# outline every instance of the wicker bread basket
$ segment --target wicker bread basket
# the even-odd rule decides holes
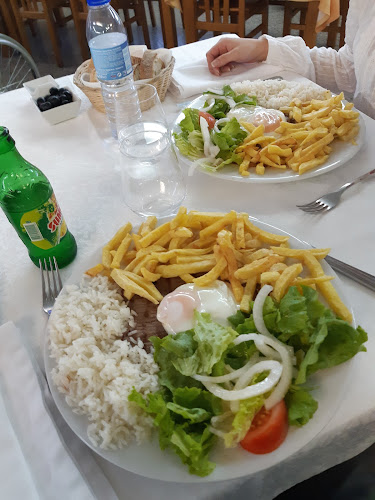
[[[100,85],[96,80],[95,76],[95,69],[91,59],[82,63],[77,69],[74,75],[73,81],[75,85],[81,89],[91,102],[94,108],[103,113],[105,112]],[[172,56],[164,69],[156,76],[147,80],[138,80],[138,82],[147,83],[155,86],[161,101],[163,101],[170,83],[175,61],[174,57]],[[131,56],[132,65],[134,66],[140,63],[142,59],[139,57]]]

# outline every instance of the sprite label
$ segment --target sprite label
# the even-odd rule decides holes
[[[39,207],[25,213],[7,213],[8,217],[16,229],[23,240],[27,240],[37,247],[42,249],[47,250],[58,245],[67,232],[67,226],[63,218],[61,211],[53,192],[49,199]]]

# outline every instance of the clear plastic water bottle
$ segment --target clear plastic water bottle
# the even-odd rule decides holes
[[[105,105],[106,113],[110,124],[112,135],[117,139],[117,134],[115,104],[116,92],[121,91],[123,95],[127,91],[131,99],[137,100],[137,93],[134,86],[133,73],[129,50],[127,37],[123,23],[119,15],[110,5],[110,0],[87,0],[89,9],[86,26],[86,34],[88,43],[98,79],[101,83],[103,100]]]

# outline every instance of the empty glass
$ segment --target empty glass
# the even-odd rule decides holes
[[[125,202],[131,210],[141,215],[149,215],[164,216],[175,212],[184,200],[186,193],[186,184],[171,140],[166,118],[155,87],[149,84],[136,83],[139,100],[130,99],[128,94],[119,92],[116,97],[116,114],[118,138],[121,155],[121,164],[123,191]]]

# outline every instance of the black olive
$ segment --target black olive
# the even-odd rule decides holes
[[[37,105],[39,106],[40,104],[45,102],[45,99],[43,97],[39,97],[36,101]]]
[[[51,107],[56,107],[60,105],[60,98],[57,96],[50,96],[50,99],[49,97],[48,102],[53,106]]]
[[[58,91],[59,95],[63,94],[63,93],[68,91],[69,90],[63,87],[61,88],[59,88]]]
[[[39,105],[40,112],[41,110],[42,112],[48,110],[52,108],[52,104],[48,101],[46,101],[42,103]]]
[[[62,95],[70,102],[72,102],[73,98],[72,94],[69,90],[65,91]]]
[[[49,91],[49,92],[51,96],[53,95],[57,95],[59,92],[58,88],[54,87],[51,87]]]
[[[63,98],[61,98],[61,105],[68,104],[69,102],[67,99]]]

